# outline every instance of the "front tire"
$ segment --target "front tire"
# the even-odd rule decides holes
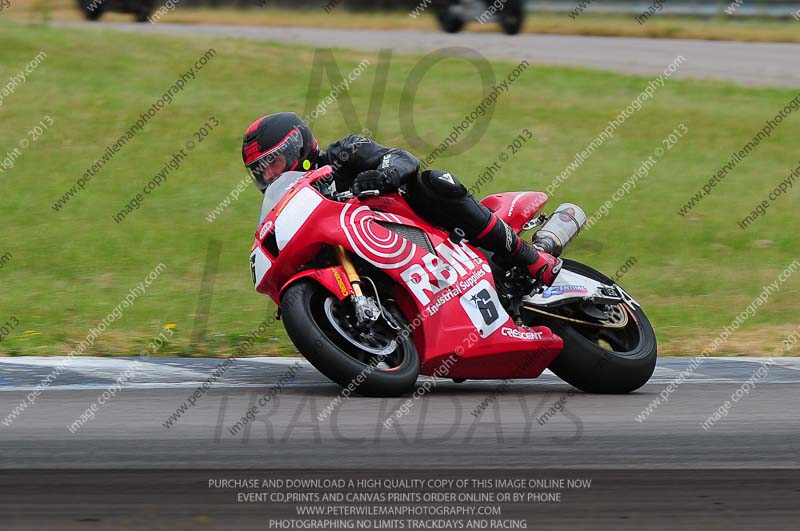
[[[549,367],[557,376],[584,392],[604,394],[621,394],[633,392],[647,383],[655,369],[657,357],[657,342],[655,333],[643,310],[635,304],[624,304],[629,318],[625,327],[613,336],[604,329],[593,328],[550,318],[547,323],[564,341],[564,349]],[[564,259],[563,268],[610,285],[615,284],[613,280],[590,267],[571,260]]]
[[[413,342],[408,334],[398,334],[393,339],[396,345],[395,349],[379,355],[357,347],[353,337],[346,337],[348,324],[342,316],[350,300],[338,302],[332,294],[319,284],[310,280],[301,280],[286,289],[280,301],[284,325],[291,340],[305,358],[324,375],[344,388],[348,387],[365,396],[376,397],[394,397],[406,394],[414,387],[419,373],[419,357]],[[399,310],[392,310],[391,315],[402,331],[407,329],[407,324]],[[339,311],[334,314],[332,310],[333,305],[338,305]],[[385,336],[389,333],[381,329],[379,335]],[[364,346],[377,350],[378,346]]]

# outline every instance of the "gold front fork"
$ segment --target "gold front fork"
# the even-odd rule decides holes
[[[342,245],[337,245],[335,249],[336,255],[339,262],[345,271],[348,279],[353,288],[353,291],[356,297],[362,297],[363,295],[360,284],[361,284],[361,280],[353,264],[347,255],[346,249]]]

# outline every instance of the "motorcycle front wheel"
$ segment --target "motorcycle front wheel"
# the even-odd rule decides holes
[[[364,396],[377,397],[394,397],[404,395],[412,390],[419,374],[419,356],[409,333],[399,333],[409,328],[399,309],[392,308],[388,309],[393,326],[382,316],[367,329],[359,327],[354,315],[354,309],[350,300],[340,301],[315,281],[302,280],[286,288],[281,300],[282,319],[288,335],[301,354],[318,370],[327,377],[341,386]]]
[[[619,305],[617,322],[625,325],[615,328],[595,326],[581,323],[580,319],[567,320],[550,317],[545,319],[545,324],[564,340],[564,349],[549,367],[553,373],[583,392],[605,394],[620,394],[629,393],[643,386],[653,374],[657,358],[657,342],[655,332],[643,310],[636,304],[627,302]],[[563,259],[563,268],[609,285],[616,284],[613,280],[590,267],[571,260]]]

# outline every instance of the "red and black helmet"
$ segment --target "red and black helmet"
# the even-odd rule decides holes
[[[318,145],[309,126],[294,112],[284,112],[263,116],[251,124],[244,135],[242,153],[244,165],[250,172],[262,192],[267,188],[273,179],[287,171],[301,171],[310,169],[316,162],[318,154]]]

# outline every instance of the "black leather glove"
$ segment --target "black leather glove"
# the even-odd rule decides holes
[[[381,194],[395,192],[398,188],[392,177],[388,172],[381,170],[368,170],[358,174],[355,179],[352,186],[353,193],[357,196],[367,191],[378,190]]]

